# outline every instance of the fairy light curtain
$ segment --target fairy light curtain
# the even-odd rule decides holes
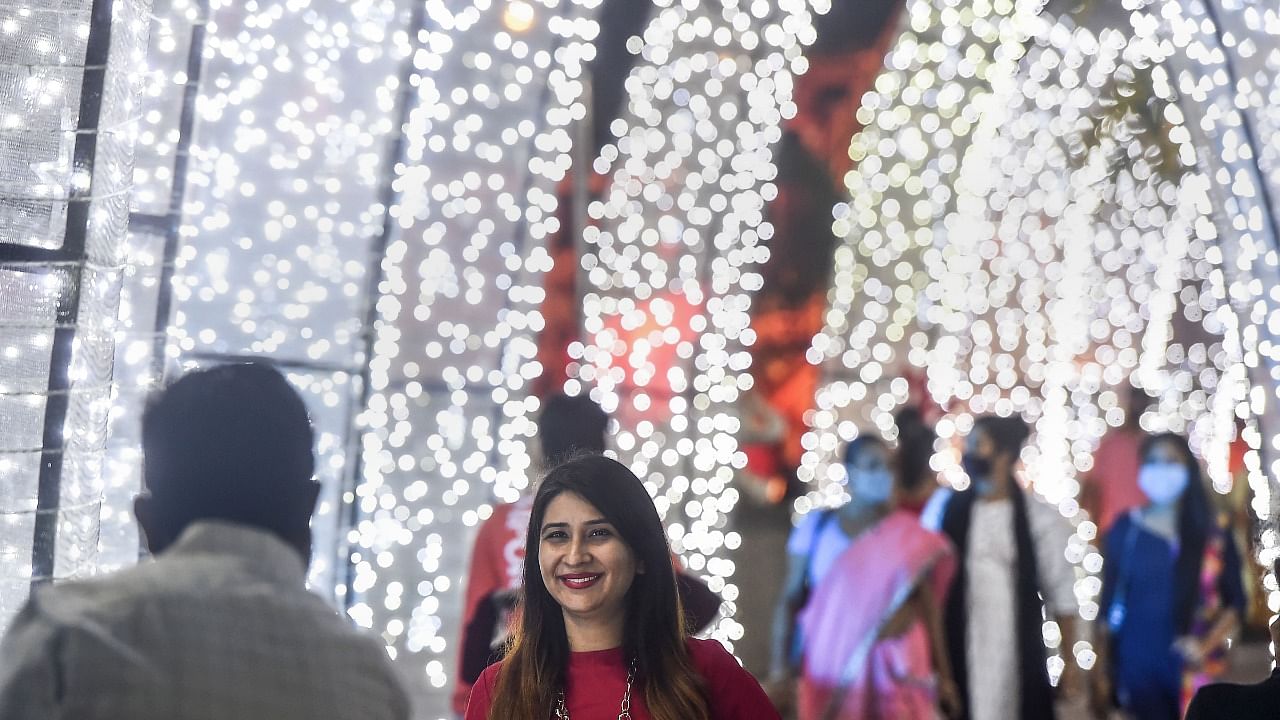
[[[200,81],[177,245],[172,248],[171,314],[161,366],[173,371],[193,366],[255,358],[267,358],[284,372],[306,401],[317,437],[317,477],[323,488],[312,526],[314,551],[308,579],[313,589],[341,606],[346,584],[345,535],[358,432],[354,420],[362,403],[362,380],[368,357],[365,338],[369,285],[380,264],[394,141],[398,135],[403,69],[416,47],[410,4],[391,0],[349,3],[337,0],[307,3],[214,0],[209,4]]]
[[[311,583],[380,635],[420,681],[426,709],[445,709],[466,551],[476,523],[528,485],[542,279],[551,262],[542,244],[558,229],[556,188],[573,164],[575,123],[586,116],[584,64],[594,58],[600,0],[441,3],[178,0],[120,0],[108,22],[104,2],[61,0],[0,15],[3,59],[10,106],[0,107],[0,449],[1,621],[26,595],[39,549],[38,576],[64,577],[133,562],[137,543],[127,504],[138,487],[136,423],[144,396],[169,368],[253,356],[274,358],[303,391],[317,422],[324,485]],[[1278,12],[1261,2],[1127,1],[1122,12],[1045,13],[1037,2],[909,0],[883,72],[861,106],[847,201],[833,209],[839,250],[826,323],[809,356],[825,368],[801,472],[812,488],[797,509],[837,501],[844,493],[830,458],[860,428],[891,434],[890,413],[920,388],[946,408],[943,445],[981,411],[1024,409],[1040,423],[1027,465],[1038,489],[1073,515],[1076,481],[1100,432],[1119,421],[1117,389],[1131,375],[1161,400],[1149,421],[1192,432],[1220,489],[1231,480],[1215,462],[1236,417],[1254,418],[1245,435],[1257,513],[1273,514],[1274,402],[1275,230]],[[732,523],[739,453],[732,404],[751,384],[749,306],[772,231],[761,215],[774,190],[772,147],[824,2],[655,2],[651,24],[627,46],[639,59],[626,84],[626,105],[593,169],[608,179],[586,232],[584,326],[567,390],[594,393],[619,419],[616,452],[650,484],[684,559],[729,601],[715,635],[731,643],[742,638],[732,551],[748,540]],[[98,27],[112,30],[99,122],[81,128],[85,56]],[[1099,561],[1089,523],[1081,522],[1067,552],[1082,565],[1078,591],[1088,615]],[[40,499],[40,459],[59,455],[58,503]],[[71,227],[81,227],[83,254],[66,255]],[[1268,528],[1262,559],[1274,557],[1278,536]],[[79,143],[97,129],[92,166]],[[899,368],[930,368],[907,383]],[[59,338],[77,338],[54,362]]]
[[[1256,513],[1269,519],[1272,495],[1257,452],[1269,420],[1269,288],[1275,285],[1275,244],[1263,180],[1276,152],[1244,131],[1273,121],[1266,99],[1276,75],[1276,12],[1248,3],[1223,6],[1191,2],[1130,3],[1123,9],[1088,3],[1062,16],[1036,2],[977,3],[965,10],[923,1],[908,3],[902,35],[860,112],[868,127],[853,140],[851,153],[861,164],[849,177],[850,201],[834,208],[835,228],[847,241],[838,251],[826,330],[815,338],[810,361],[823,363],[827,379],[817,396],[802,474],[812,490],[797,502],[799,512],[846,498],[835,450],[862,430],[892,435],[892,412],[908,400],[936,403],[943,411],[936,467],[950,482],[961,483],[953,443],[981,412],[1025,413],[1038,430],[1025,456],[1028,481],[1078,527],[1065,553],[1080,565],[1077,593],[1087,620],[1097,614],[1097,527],[1079,515],[1075,497],[1100,435],[1123,420],[1122,389],[1132,379],[1159,402],[1143,419],[1144,428],[1189,433],[1220,493],[1231,488],[1226,458],[1238,418],[1250,421],[1243,433]],[[1275,532],[1268,528],[1260,544],[1264,562],[1275,556]],[[1088,643],[1070,649],[1085,668],[1093,661]],[[1055,647],[1061,639],[1048,628],[1046,642]],[[907,378],[924,377],[922,394]],[[1230,70],[1237,63],[1250,67],[1244,76]]]
[[[587,207],[591,219],[582,264],[588,283],[582,306],[584,338],[570,347],[568,392],[589,392],[618,420],[617,453],[647,484],[668,526],[674,548],[727,602],[714,635],[731,647],[745,632],[735,613],[735,564],[727,555],[746,541],[728,520],[740,493],[731,480],[745,462],[735,438],[740,428],[734,401],[751,386],[749,300],[762,281],[754,266],[767,260],[772,227],[763,218],[764,205],[776,195],[772,146],[780,140],[783,120],[794,115],[792,74],[805,70],[804,47],[814,41],[817,18],[830,7],[825,3],[661,3],[644,34],[628,44],[639,60],[627,80],[627,106],[610,129],[616,139],[604,147],[593,168],[610,180],[600,199]]]
[[[392,655],[408,667],[418,687],[420,706],[430,713],[447,714],[462,610],[462,583],[477,524],[491,514],[493,502],[512,501],[531,481],[528,445],[538,404],[529,387],[541,370],[535,361],[537,333],[542,329],[542,279],[552,263],[544,242],[558,227],[556,189],[571,167],[572,125],[585,116],[583,66],[593,58],[600,1],[540,2],[474,0],[461,3],[427,2],[411,65],[412,109],[403,128],[405,146],[395,168],[388,241],[377,296],[368,401],[359,416],[361,476],[352,494],[354,525],[349,529],[351,581],[344,589],[350,617],[381,635]]]
[[[0,627],[16,610],[34,583],[89,574],[95,566],[103,488],[102,469],[111,391],[115,323],[120,295],[136,118],[148,29],[149,1],[64,1],[6,6],[0,16],[0,241],[0,559]]]
[[[96,569],[99,573],[134,564],[139,557],[139,532],[132,513],[132,501],[141,488],[141,413],[149,393],[156,388],[163,371],[163,350],[166,334],[172,251],[177,247],[189,147],[202,59],[208,8],[206,0],[153,0],[149,20],[150,28],[138,115],[128,231],[123,248],[123,275],[115,338],[112,405],[109,420],[103,470],[103,497]]]
[[[1280,473],[1280,448],[1275,439],[1280,431],[1280,379],[1277,331],[1280,327],[1280,304],[1273,290],[1280,282],[1277,200],[1280,196],[1280,142],[1275,133],[1280,116],[1275,105],[1280,96],[1280,9],[1263,2],[1223,2],[1219,0],[1183,0],[1165,5],[1132,2],[1135,32],[1148,44],[1151,56],[1161,59],[1170,70],[1172,87],[1187,117],[1190,139],[1206,176],[1210,179],[1216,232],[1217,292],[1235,312],[1228,317],[1239,362],[1232,369],[1242,391],[1237,415],[1249,421],[1244,434],[1249,450],[1245,457],[1247,477],[1261,530],[1256,559],[1266,570],[1262,580],[1270,612],[1280,611],[1280,593],[1270,569],[1280,550],[1276,524]]]

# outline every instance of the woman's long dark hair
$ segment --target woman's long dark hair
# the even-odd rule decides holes
[[[1200,591],[1199,585],[1204,553],[1213,517],[1200,466],[1190,449],[1187,439],[1177,433],[1160,433],[1145,438],[1140,447],[1139,458],[1144,464],[1153,448],[1161,444],[1173,445],[1180,453],[1188,474],[1187,486],[1179,502],[1177,523],[1179,550],[1175,566],[1174,585],[1174,626],[1180,634],[1189,631],[1199,599]]]
[[[654,720],[709,720],[709,713],[702,687],[686,648],[687,635],[664,529],[655,507],[642,482],[624,465],[599,454],[576,457],[554,468],[540,484],[534,499],[526,540],[522,616],[498,676],[489,720],[539,720],[549,717],[556,690],[564,689],[570,651],[561,608],[543,584],[539,563],[541,529],[548,504],[561,493],[574,493],[593,505],[616,530],[645,572],[637,574],[627,594],[623,644],[624,657],[635,660],[637,687],[643,688],[646,705]]]

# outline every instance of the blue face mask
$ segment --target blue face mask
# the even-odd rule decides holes
[[[892,491],[892,474],[886,469],[882,468],[871,470],[860,470],[850,467],[846,468],[850,481],[850,491],[853,497],[868,502],[879,503],[888,501]]]
[[[1176,501],[1186,490],[1189,480],[1189,473],[1187,467],[1180,463],[1148,463],[1141,466],[1138,477],[1139,486],[1146,496],[1156,505],[1163,505]]]
[[[984,480],[988,480],[992,470],[992,464],[990,459],[980,456],[973,452],[967,452],[962,455],[961,462],[962,468],[971,481],[976,484]]]

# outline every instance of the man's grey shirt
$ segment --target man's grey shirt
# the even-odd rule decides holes
[[[154,561],[99,579],[69,583],[37,591],[16,619],[0,648],[0,718],[11,720],[70,718],[89,720],[257,719],[268,720],[403,720],[409,717],[408,701],[381,644],[356,632],[325,602],[305,589],[305,567],[298,552],[272,534],[231,523],[199,522],[188,528],[175,544]]]

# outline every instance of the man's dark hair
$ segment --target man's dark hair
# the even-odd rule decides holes
[[[999,416],[990,414],[977,417],[974,424],[974,430],[983,432],[991,439],[997,454],[1008,454],[1013,461],[1017,461],[1024,445],[1030,436],[1031,432],[1030,426],[1020,416]]]
[[[155,526],[146,528],[154,552],[178,537],[186,526],[197,520],[214,519],[244,524],[271,531],[288,539],[298,539],[309,524],[314,498],[313,432],[303,400],[278,371],[262,363],[224,365],[190,372],[156,395],[143,416],[144,478],[153,510],[148,513]]]
[[[931,480],[936,480],[936,474],[932,470],[930,464],[937,438],[935,430],[925,421],[923,413],[916,407],[909,406],[902,409],[893,418],[898,433],[897,464],[897,479],[900,487],[909,492],[914,492]]]
[[[573,396],[557,393],[546,400],[538,421],[538,434],[546,468],[553,468],[578,453],[602,453],[605,449],[605,437],[609,418],[599,404],[584,395]]]

